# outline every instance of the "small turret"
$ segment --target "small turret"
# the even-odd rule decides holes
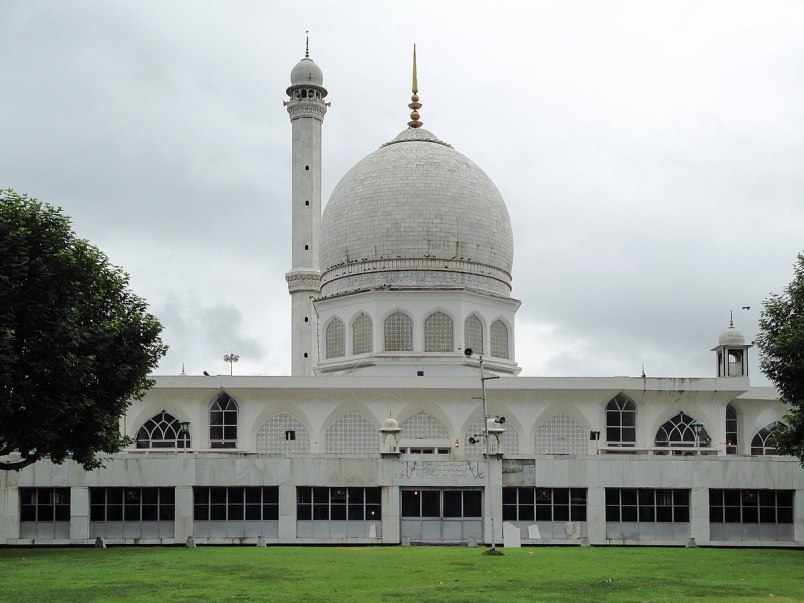
[[[717,355],[717,377],[748,377],[748,349],[753,346],[745,343],[745,338],[742,333],[734,328],[733,319],[733,315],[731,315],[728,329],[720,335],[718,346],[712,349]]]

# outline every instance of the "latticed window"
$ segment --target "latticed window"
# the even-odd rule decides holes
[[[472,314],[466,318],[464,325],[464,348],[472,349],[477,354],[483,354],[483,330],[481,321],[476,315]]]
[[[484,420],[482,416],[477,418],[469,425],[465,434],[463,446],[466,454],[483,454],[486,450],[484,440],[478,436],[484,433]],[[504,454],[519,454],[519,440],[517,431],[510,422],[505,424],[505,432],[499,438],[499,450],[496,449],[497,443],[497,439],[492,436],[490,442],[490,450],[492,454],[500,452]],[[473,444],[468,441],[473,436],[477,441]]]
[[[695,419],[683,413],[680,413],[667,421],[658,429],[655,439],[655,446],[660,447],[692,447],[696,445]],[[698,440],[698,446],[708,446],[711,440],[705,429],[701,425]]]
[[[325,434],[325,453],[377,453],[379,449],[379,431],[369,421],[359,414],[352,412],[346,414],[335,421],[327,430]]]
[[[575,419],[565,414],[557,414],[545,422],[536,429],[534,441],[535,454],[586,454],[588,450],[587,433]]]
[[[500,320],[495,320],[490,327],[491,349],[491,356],[501,358],[508,358],[509,356],[508,350],[509,346],[508,330],[506,325]]]
[[[736,410],[729,404],[726,408],[726,450],[727,454],[737,454],[738,450],[738,420]]]
[[[354,322],[352,328],[352,354],[361,354],[373,352],[373,327],[371,318],[365,314],[361,314]]]
[[[308,430],[300,421],[288,413],[280,412],[267,419],[258,429],[256,433],[256,452],[266,454],[303,453],[310,453],[310,439]]]
[[[454,345],[453,322],[451,318],[442,312],[435,312],[426,318],[424,322],[424,330],[425,352],[449,352],[453,350]]]
[[[608,446],[614,446],[631,447],[635,446],[636,436],[636,405],[633,400],[622,394],[619,394],[606,405],[606,437]]]
[[[235,448],[237,444],[238,407],[235,401],[226,393],[222,393],[214,400],[210,406],[209,416],[210,422],[209,435],[211,448]]]
[[[774,455],[778,453],[775,446],[772,442],[771,436],[774,431],[784,425],[779,422],[774,422],[759,430],[752,439],[751,448],[751,455]]]
[[[345,327],[343,321],[336,318],[329,323],[326,329],[326,358],[341,357],[345,355]]]
[[[402,432],[402,437],[407,440],[412,439],[420,439],[439,440],[449,439],[449,434],[447,430],[439,420],[424,412],[420,412],[410,417],[403,422],[401,426]]]
[[[412,320],[405,314],[401,312],[395,312],[386,318],[384,325],[385,351],[412,351],[413,347],[413,335]]]
[[[190,448],[190,438],[189,433],[183,433],[180,422],[173,416],[164,411],[148,420],[140,429],[137,434],[136,443],[137,448]]]

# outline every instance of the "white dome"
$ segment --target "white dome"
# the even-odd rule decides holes
[[[323,87],[323,75],[321,69],[309,58],[304,58],[291,70],[291,87],[313,85],[311,86]]]
[[[498,190],[489,178],[477,165],[426,130],[408,129],[354,166],[343,178],[333,192],[322,216],[320,259],[322,270],[322,294],[329,295],[355,290],[385,288],[465,288],[507,297],[510,293],[513,246],[512,230],[506,206]]]
[[[719,346],[741,346],[745,345],[745,338],[743,334],[732,326],[731,326],[719,336]]]

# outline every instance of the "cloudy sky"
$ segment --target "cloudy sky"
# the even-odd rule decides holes
[[[346,170],[404,128],[409,114],[411,45],[417,42],[422,120],[427,128],[481,166],[496,183],[508,205],[515,233],[514,296],[523,301],[517,320],[517,359],[525,375],[576,376],[639,375],[643,364],[648,376],[713,376],[714,362],[711,351],[734,309],[736,327],[753,339],[763,299],[790,282],[794,260],[804,241],[804,3],[775,1],[529,2],[454,2],[86,1],[5,1],[0,4],[0,184],[63,207],[79,235],[92,241],[129,272],[133,289],[146,298],[165,326],[164,338],[171,348],[158,373],[227,373],[224,353],[239,353],[235,374],[289,374],[290,302],[283,274],[290,269],[290,121],[282,105],[292,66],[304,55],[304,30],[310,30],[311,57],[321,66],[332,104],[324,124],[324,201]],[[763,384],[753,353],[752,377]]]

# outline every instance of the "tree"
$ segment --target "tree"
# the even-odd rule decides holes
[[[0,470],[18,470],[46,456],[59,465],[69,456],[88,470],[102,466],[95,453],[115,453],[130,442],[119,430],[119,419],[133,399],[140,399],[151,384],[147,376],[167,350],[159,337],[163,326],[147,310],[147,303],[128,289],[129,276],[111,263],[100,250],[74,235],[68,218],[59,209],[7,189],[0,189]]]
[[[773,437],[777,450],[782,453],[797,456],[804,467],[804,253],[799,253],[794,268],[794,278],[781,295],[773,294],[765,300],[759,323],[760,332],[755,342],[762,354],[760,368],[780,392],[782,401],[790,407],[783,419],[784,425],[774,430]]]

